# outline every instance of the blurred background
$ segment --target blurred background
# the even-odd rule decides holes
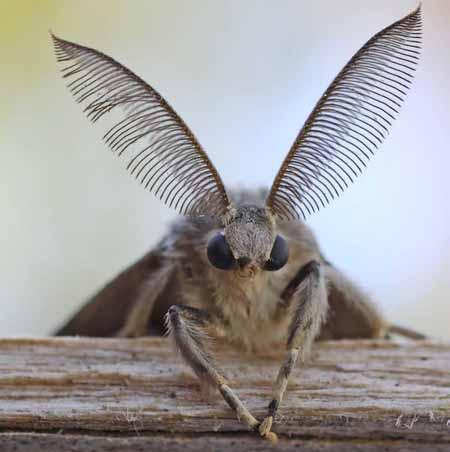
[[[417,7],[417,0],[265,1],[163,0],[141,1],[4,1],[0,2],[1,29],[0,116],[1,123],[0,208],[0,336],[46,335],[60,325],[101,285],[152,247],[161,237],[169,221],[177,216],[128,176],[122,163],[112,156],[69,93],[58,71],[48,33],[49,28],[60,37],[96,48],[116,58],[151,84],[172,104],[198,137],[228,186],[257,187],[270,184],[280,164],[310,110],[342,66],[370,36]],[[361,177],[336,202],[307,220],[317,233],[326,256],[369,291],[391,320],[440,338],[450,338],[450,176],[450,83],[450,3],[446,0],[423,0],[424,48],[417,75],[403,109],[386,141]]]

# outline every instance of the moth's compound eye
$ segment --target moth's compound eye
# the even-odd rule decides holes
[[[235,267],[237,263],[232,253],[223,233],[219,232],[212,237],[209,241],[207,247],[207,255],[210,262],[213,266],[219,269],[223,270],[227,270],[231,269]]]
[[[265,264],[264,269],[270,271],[275,271],[283,267],[287,263],[289,255],[289,251],[287,243],[285,239],[279,235],[277,235],[273,246],[269,260]]]

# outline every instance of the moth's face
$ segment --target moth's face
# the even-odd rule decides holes
[[[218,232],[209,240],[207,251],[209,261],[213,266],[222,270],[232,270],[237,272],[239,276],[248,277],[255,275],[257,271],[262,270],[274,271],[280,269],[286,264],[288,257],[288,250],[286,241],[280,236],[276,234],[274,219],[265,208],[250,205],[237,208],[230,216],[223,231]]]

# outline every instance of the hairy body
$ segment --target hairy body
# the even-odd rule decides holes
[[[275,272],[256,271],[252,274],[241,270],[223,271],[215,268],[208,263],[205,249],[209,239],[222,225],[210,219],[182,217],[173,223],[168,233],[156,247],[95,295],[70,322],[58,331],[59,335],[121,336],[132,337],[148,335],[162,335],[165,331],[165,316],[169,306],[181,304],[205,310],[211,314],[217,327],[217,333],[225,341],[242,349],[263,353],[271,347],[285,347],[289,318],[282,295],[289,283],[303,266],[313,260],[320,263],[327,290],[327,302],[321,309],[324,322],[319,332],[322,339],[371,338],[382,337],[388,332],[389,326],[369,296],[345,275],[325,260],[312,230],[302,221],[276,221],[277,230],[288,241],[290,256],[287,265]],[[263,206],[266,190],[252,191],[240,191],[233,195],[236,206],[247,205]]]

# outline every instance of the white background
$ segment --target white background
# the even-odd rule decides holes
[[[370,36],[417,7],[416,0],[338,1],[154,1],[1,2],[2,68],[0,72],[1,163],[0,168],[0,335],[46,335],[64,321],[86,298],[120,270],[144,253],[160,238],[174,214],[133,181],[101,141],[99,131],[91,126],[71,97],[58,73],[47,29],[64,38],[102,50],[129,67],[160,91],[183,117],[203,144],[227,185],[254,187],[270,184],[284,156],[311,108],[340,68]],[[388,139],[360,178],[340,199],[308,220],[315,229],[327,257],[352,276],[371,293],[392,320],[437,337],[450,338],[450,236],[449,232],[450,164],[449,130],[450,114],[450,2],[443,0],[423,0],[424,50],[414,85]]]

